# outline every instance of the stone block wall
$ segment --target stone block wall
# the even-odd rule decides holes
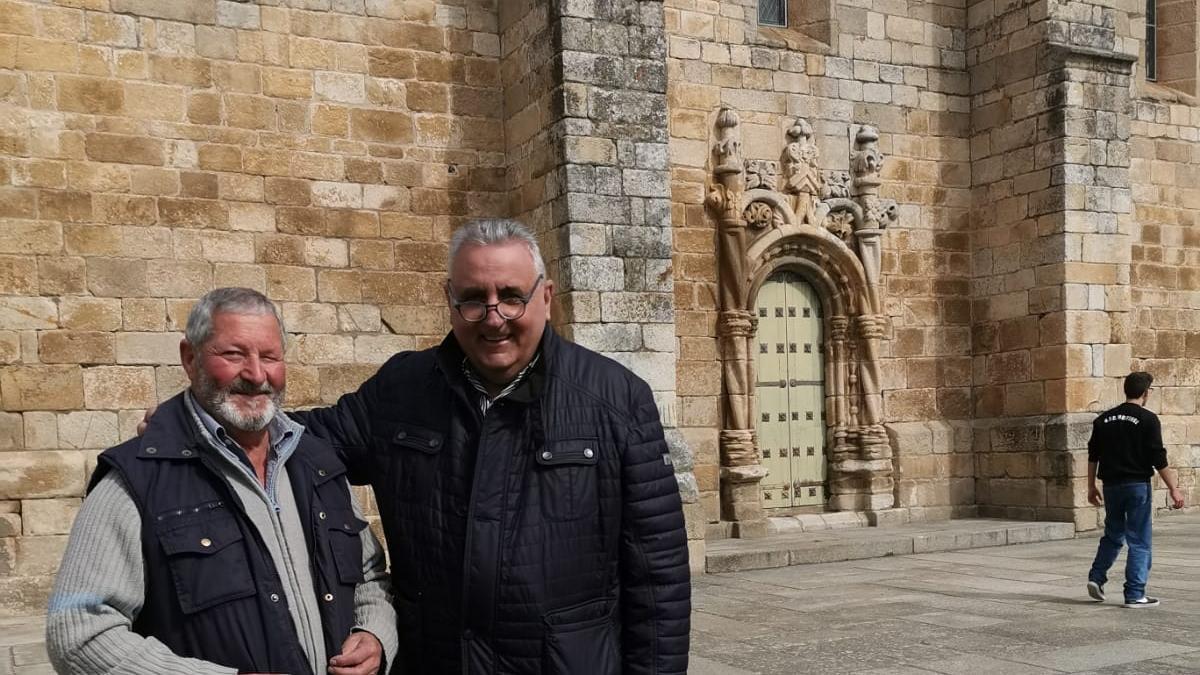
[[[1073,521],[1081,528],[1095,527],[1095,511],[1086,505],[1086,436],[1067,434],[1068,446],[1050,444],[1056,419],[1045,414],[1064,414],[1069,426],[1120,400],[1119,379],[1130,370],[1130,234],[1133,228],[1129,165],[1129,92],[1137,45],[1125,10],[1091,3],[984,2],[970,5],[968,51],[973,96],[972,163],[976,235],[973,245],[973,332],[978,500],[982,514]]]
[[[1169,463],[1177,469],[1187,502],[1194,505],[1200,498],[1200,428],[1195,421],[1198,405],[1196,389],[1200,382],[1200,232],[1195,214],[1200,207],[1200,155],[1195,148],[1200,136],[1200,106],[1141,82],[1134,105],[1131,146],[1131,169],[1135,224],[1132,235],[1130,289],[1132,312],[1131,344],[1134,368],[1152,372],[1156,379],[1149,407],[1161,415]],[[1165,496],[1160,494],[1154,503],[1162,504]]]
[[[182,324],[194,299],[215,285],[250,285],[280,302],[290,332],[288,404],[324,404],[353,388],[396,350],[423,347],[441,339],[448,327],[441,290],[449,232],[467,217],[508,214],[499,33],[495,5],[487,1],[298,0],[283,2],[104,0],[54,3],[8,0],[0,2],[0,599],[0,612],[39,612],[96,453],[130,436],[145,407],[179,392],[186,381],[177,360]]]
[[[696,453],[696,475],[708,519],[719,518],[718,484],[721,377],[716,328],[716,224],[703,205],[711,171],[716,112],[727,105],[739,114],[742,151],[748,159],[779,160],[788,127],[800,116],[812,123],[824,170],[848,171],[853,134],[861,123],[877,126],[884,160],[882,196],[895,199],[900,205],[899,222],[884,233],[881,292],[889,322],[881,348],[884,419],[888,424],[971,418],[970,300],[970,174],[968,81],[964,58],[966,12],[952,3],[915,7],[887,2],[831,3],[834,31],[829,45],[815,42],[809,36],[756,27],[756,3],[667,0],[666,10],[675,264],[675,301],[680,349],[677,367],[681,423]],[[892,429],[899,471],[920,480],[949,468],[935,465],[925,456],[907,456],[907,448],[929,448],[928,428],[901,424]],[[944,503],[971,504],[974,498],[964,481]]]

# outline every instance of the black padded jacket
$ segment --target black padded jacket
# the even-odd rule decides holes
[[[463,353],[451,334],[437,348],[396,354],[355,392],[342,397],[335,406],[296,414],[311,432],[332,441],[349,469],[351,482],[372,485],[386,537],[399,620],[401,646],[394,673],[566,673],[582,675],[687,673],[691,582],[680,496],[654,400],[647,384],[617,362],[563,340],[547,327],[536,366],[516,390],[481,414],[477,396],[462,372]]]

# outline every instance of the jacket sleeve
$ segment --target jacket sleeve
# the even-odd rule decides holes
[[[74,524],[50,600],[46,625],[47,648],[55,671],[65,673],[105,673],[118,675],[236,675],[236,670],[205,661],[178,656],[160,641],[133,633],[132,625],[145,603],[140,514],[127,489],[116,473],[109,472],[85,500]]]
[[[355,608],[356,624],[353,630],[370,632],[379,640],[384,652],[385,664],[395,663],[398,646],[397,623],[396,613],[392,603],[392,590],[383,549],[371,529],[367,528],[361,533],[364,580],[355,590]],[[351,491],[351,497],[355,515],[365,520],[357,500]],[[380,672],[388,672],[385,666]]]
[[[690,579],[686,533],[680,496],[658,412],[648,386],[639,381],[633,400],[632,422],[622,460],[622,521],[620,537],[620,563],[623,672],[627,674],[687,673],[690,621]]]
[[[371,430],[371,421],[377,403],[380,399],[382,369],[370,377],[355,391],[341,396],[335,405],[302,411],[294,411],[289,414],[304,425],[306,431],[329,442],[347,468],[349,481],[355,485],[369,484],[375,471],[370,450]]]
[[[1146,425],[1145,431],[1144,444],[1147,460],[1158,472],[1167,468],[1168,464],[1167,452],[1162,438],[1161,423],[1157,415],[1148,420],[1152,423]]]

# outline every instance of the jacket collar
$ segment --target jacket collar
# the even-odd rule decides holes
[[[198,429],[184,401],[185,392],[181,392],[164,402],[157,408],[140,440],[137,457],[147,459],[161,459],[190,460],[199,459],[203,442]]]
[[[159,406],[150,420],[146,430],[141,437],[137,455],[139,459],[200,460],[206,445],[184,401],[185,392],[181,392]],[[300,436],[299,443],[289,462],[303,464],[305,472],[311,474],[313,482],[318,485],[344,475],[345,467],[335,454],[310,434],[305,433]]]

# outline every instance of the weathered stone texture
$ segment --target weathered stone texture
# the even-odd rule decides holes
[[[303,405],[333,400],[367,376],[367,365],[349,377],[330,366],[379,363],[396,350],[430,343],[448,328],[443,317],[383,324],[378,305],[364,305],[359,273],[409,270],[403,285],[423,289],[404,299],[430,315],[445,312],[435,303],[449,232],[469,216],[504,215],[500,84],[496,20],[467,22],[465,10],[453,3],[419,3],[382,23],[367,25],[363,3],[303,3],[279,8],[218,0],[175,4],[130,0],[78,3],[64,10],[18,0],[5,3],[0,26],[0,71],[0,137],[0,349],[0,496],[0,503],[20,505],[4,518],[4,536],[19,562],[0,573],[29,579],[30,607],[44,607],[43,575],[51,573],[83,486],[85,458],[130,436],[142,410],[186,386],[177,347],[186,313],[195,298],[216,285],[245,285],[263,290],[282,303],[290,324],[316,341],[296,351],[323,368],[296,366],[292,390]],[[380,213],[406,218],[416,208],[424,222],[418,228],[392,220],[381,230]],[[380,285],[370,302],[405,294]],[[372,15],[392,13],[394,3],[373,3]],[[397,238],[427,250],[393,251]],[[412,84],[412,107],[405,107],[405,86]],[[322,276],[318,306],[318,269],[343,276]],[[444,24],[456,12],[463,21]]]

